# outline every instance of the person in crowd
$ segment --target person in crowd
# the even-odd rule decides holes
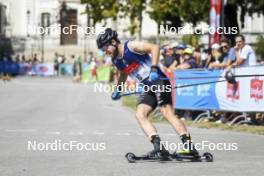
[[[67,58],[66,57],[64,54],[61,58],[61,62],[59,63],[63,64],[66,63]],[[60,59],[59,58],[59,60],[60,60]]]
[[[222,38],[220,41],[222,54],[221,55],[219,61],[217,62],[214,62],[209,64],[209,68],[226,68],[231,65],[231,64],[235,62],[236,58],[234,47],[233,49],[230,45],[230,44],[229,40],[226,38]],[[220,61],[221,59],[222,61],[221,63]]]
[[[180,58],[177,60],[179,60],[179,64],[181,64],[183,61],[183,54],[184,50],[188,47],[184,44],[182,43],[180,44],[175,47],[175,51],[176,57]]]
[[[179,57],[176,57],[179,55],[176,55],[174,51],[172,46],[170,45],[168,45],[164,47],[163,64],[161,68],[163,72],[172,72],[179,63]]]
[[[97,75],[96,70],[97,66],[97,62],[95,57],[93,57],[90,64],[90,72],[92,80],[94,77],[97,81]]]
[[[190,48],[186,48],[185,50],[184,48],[183,55],[183,63],[177,66],[176,69],[192,69],[197,68],[197,65],[195,60],[193,56],[193,50]]]
[[[256,65],[256,56],[254,51],[251,46],[245,43],[245,38],[244,36],[239,34],[239,35],[236,36],[235,40],[236,44],[234,48],[235,50],[236,60],[237,61],[233,63],[232,66],[233,67],[241,66],[242,67],[248,66],[252,66]]]
[[[56,51],[54,55],[55,56],[53,60],[54,66],[55,75],[57,75],[58,77],[59,73],[59,65],[58,54]]]
[[[92,61],[94,56],[94,54],[91,50],[88,55],[88,63],[89,65]]]
[[[198,46],[198,48],[195,48],[193,55],[194,58],[196,63],[197,67],[201,67],[202,63],[201,58],[202,54],[201,56],[201,50]]]
[[[18,53],[15,57],[15,61],[16,63],[20,63],[20,55]]]
[[[3,71],[2,75],[3,73],[2,80],[5,81],[9,81],[11,80],[11,76],[9,71],[10,71],[7,66],[8,65],[10,64],[12,60],[10,55],[9,57],[7,54],[4,54],[1,59],[2,59],[3,64],[3,68],[1,69],[3,69],[2,73]]]
[[[33,59],[33,63],[31,64],[38,64],[39,62],[38,57],[37,59],[37,54],[35,52]]]
[[[26,63],[26,58],[24,54],[23,54],[21,59],[21,63]]]
[[[217,43],[215,43],[211,46],[212,47],[208,49],[208,52],[205,65],[203,66],[208,67],[210,67],[208,66],[212,63],[220,63],[221,52],[220,50],[221,46]]]
[[[73,72],[74,76],[73,81],[75,83],[80,83],[81,79],[81,59],[80,57],[78,58],[75,57],[75,55],[70,56],[72,57],[73,65]]]

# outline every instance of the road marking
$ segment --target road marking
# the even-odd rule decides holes
[[[58,131],[49,131],[45,133],[47,134],[56,135],[60,135],[62,133]]]
[[[129,133],[116,133],[116,135],[121,136],[129,136],[131,134]]]
[[[93,134],[96,135],[104,135],[106,133],[102,132],[94,131]]]
[[[83,135],[85,133],[81,131],[71,131],[70,130],[69,135]]]
[[[144,134],[143,133],[137,132],[136,134],[140,136],[144,136]]]
[[[7,129],[4,131],[9,132],[34,132],[38,130],[34,129]]]

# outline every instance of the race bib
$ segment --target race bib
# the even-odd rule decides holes
[[[141,82],[147,78],[148,78],[148,77],[150,73],[150,67],[144,63],[142,64],[128,76],[132,77],[131,78],[137,82]]]

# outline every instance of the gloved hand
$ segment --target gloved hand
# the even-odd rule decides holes
[[[121,97],[121,91],[120,91],[117,89],[115,89],[112,93],[111,97],[113,101],[114,100],[119,100]]]
[[[151,66],[151,70],[149,75],[149,79],[148,80],[153,83],[154,82],[156,82],[158,80],[159,76],[158,71],[158,67],[156,66]]]

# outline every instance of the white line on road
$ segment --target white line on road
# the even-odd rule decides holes
[[[50,131],[46,132],[46,134],[55,135],[60,135],[62,133],[58,131],[51,131],[49,132]]]
[[[35,132],[38,130],[34,129],[7,129],[4,131],[9,132]]]
[[[116,133],[116,135],[121,136],[129,136],[131,134],[129,133]]]
[[[102,132],[94,131],[93,134],[96,135],[104,135],[106,133]]]

